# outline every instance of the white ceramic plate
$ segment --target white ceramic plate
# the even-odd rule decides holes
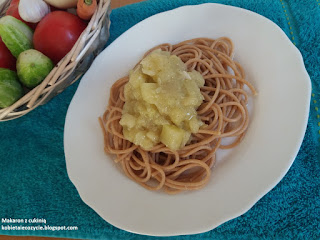
[[[153,16],[141,22],[123,34],[99,55],[83,78],[71,103],[66,117],[64,143],[68,174],[84,202],[96,211],[101,217],[114,226],[131,232],[149,235],[168,236],[184,234],[193,234],[207,231],[246,212],[264,195],[274,187],[286,173],[294,160],[302,142],[308,119],[311,84],[300,53],[276,24],[258,14],[239,8],[216,4],[205,4],[194,6],[187,6]],[[145,51],[158,44],[166,42],[175,43],[188,39],[198,37],[216,38],[221,36],[231,37],[235,45],[235,57],[243,66],[246,71],[248,80],[256,86],[259,94],[253,101],[251,122],[245,140],[228,155],[219,155],[220,160],[215,169],[210,182],[204,189],[172,196],[161,192],[150,192],[128,179],[109,157],[104,154],[102,133],[97,119],[104,111],[108,101],[110,86],[119,78],[126,75],[142,56]]]

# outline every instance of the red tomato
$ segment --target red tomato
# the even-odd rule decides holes
[[[12,1],[6,13],[6,15],[9,15],[14,17],[22,21],[28,25],[28,26],[34,30],[36,28],[37,24],[35,23],[30,23],[25,21],[20,17],[18,8],[19,4],[19,1],[21,0],[12,0]]]
[[[79,17],[67,12],[63,11],[56,11],[50,13],[43,18],[39,23],[34,33],[33,40],[34,45],[35,49],[41,52],[51,59],[55,63],[59,62],[72,48],[75,43],[83,31],[86,27],[86,23],[82,21]]]
[[[5,68],[9,69],[13,71],[16,71],[16,59],[11,53],[3,42],[0,36],[0,68]]]

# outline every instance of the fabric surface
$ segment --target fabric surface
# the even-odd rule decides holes
[[[308,126],[302,146],[292,166],[280,183],[260,200],[245,214],[235,219],[231,220],[208,232],[196,235],[182,236],[163,238],[172,240],[205,239],[320,239],[320,113],[320,0],[259,0],[227,0],[215,1],[193,0],[151,0],[127,6],[114,10],[111,15],[110,43],[125,31],[140,21],[152,15],[181,6],[211,2],[216,2],[241,7],[258,13],[268,18],[280,26],[287,35],[302,53],[307,70],[311,78],[313,88]],[[88,239],[159,239],[155,237],[142,237],[116,228],[106,222],[82,201],[67,174],[63,146],[63,135],[65,118],[68,106],[77,88],[77,84],[74,84],[47,104],[16,120],[0,123],[0,221],[4,218],[19,219],[45,219],[46,223],[33,223],[13,224],[1,223],[0,235],[31,235]],[[61,231],[3,230],[6,225],[43,226],[77,226],[79,230],[71,231]]]

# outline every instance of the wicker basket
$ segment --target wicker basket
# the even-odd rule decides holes
[[[46,103],[51,99],[80,78],[88,69],[95,58],[103,49],[109,37],[109,33],[110,21],[109,17],[110,9],[110,0],[98,0],[98,8],[88,24],[87,28],[83,32],[71,50],[52,70],[42,83],[25,94],[25,95],[12,105],[6,108],[0,109],[0,121],[5,121],[14,119],[22,116],[33,110],[37,107]],[[4,15],[11,1],[11,0],[4,2],[0,7],[0,16]]]

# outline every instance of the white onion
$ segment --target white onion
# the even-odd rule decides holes
[[[43,17],[50,13],[50,8],[48,4],[42,0],[20,0],[18,9],[20,15],[23,20],[27,22],[36,23],[40,21]]]

